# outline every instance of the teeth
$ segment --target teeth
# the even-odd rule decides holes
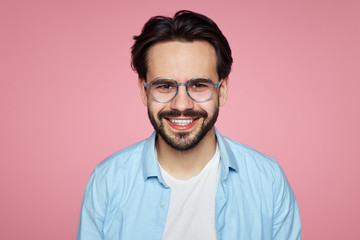
[[[182,120],[174,119],[170,119],[171,122],[177,125],[179,125],[184,126],[189,124],[193,122],[193,121],[192,119]]]

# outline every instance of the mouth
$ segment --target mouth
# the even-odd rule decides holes
[[[178,118],[165,118],[165,119],[171,127],[177,130],[188,130],[192,128],[199,120],[201,118],[188,118],[184,119]]]
[[[195,120],[193,119],[169,119],[169,121],[176,125],[185,126],[190,124]]]

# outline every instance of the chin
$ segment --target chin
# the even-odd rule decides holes
[[[219,108],[216,108],[212,116],[203,117],[202,122],[197,122],[193,129],[184,131],[173,131],[170,125],[163,121],[162,117],[156,119],[148,108],[148,114],[150,121],[158,135],[172,148],[179,151],[188,151],[193,149],[198,146],[199,143],[205,138],[209,131],[213,128],[218,116]]]

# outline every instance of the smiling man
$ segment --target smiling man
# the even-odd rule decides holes
[[[132,65],[139,75],[138,84],[143,103],[148,109],[149,119],[155,130],[154,134],[148,139],[115,153],[96,167],[87,185],[82,206],[77,239],[89,240],[94,239],[129,240],[134,239],[197,240],[201,239],[212,240],[216,239],[231,240],[278,239],[284,240],[301,239],[301,232],[299,210],[294,194],[283,172],[275,160],[233,140],[221,136],[214,126],[218,116],[219,108],[225,104],[227,98],[229,75],[232,63],[231,51],[228,42],[214,22],[206,16],[188,11],[180,11],[172,18],[159,16],[151,18],[145,25],[140,35],[134,37],[135,42],[132,48]]]

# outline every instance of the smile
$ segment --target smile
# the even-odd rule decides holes
[[[174,124],[182,126],[185,126],[190,124],[195,120],[191,119],[187,119],[183,120],[177,119],[169,119],[171,123],[172,122]]]
[[[184,131],[192,129],[196,124],[199,120],[201,118],[197,118],[189,119],[190,118],[184,119],[171,119],[165,118],[169,125],[171,127],[175,130],[182,131]]]

